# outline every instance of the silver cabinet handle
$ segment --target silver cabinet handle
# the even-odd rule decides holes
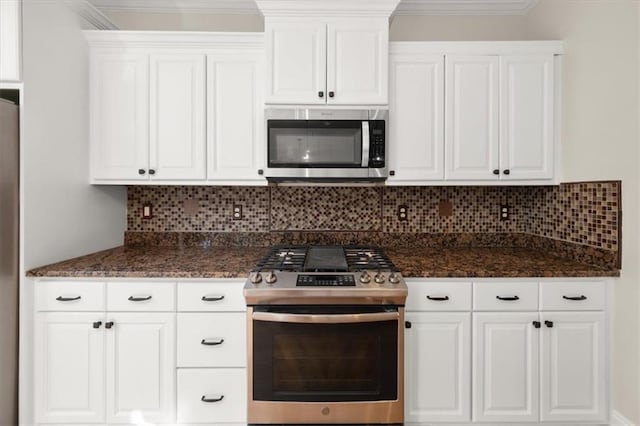
[[[253,312],[253,320],[273,322],[298,323],[338,324],[343,323],[361,323],[394,320],[399,320],[399,312],[389,312],[362,314],[340,314],[332,315],[322,314],[318,315],[312,314],[287,314],[283,313]]]

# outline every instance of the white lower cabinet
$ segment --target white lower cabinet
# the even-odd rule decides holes
[[[176,342],[175,333],[175,313],[119,313],[107,315],[107,324],[113,323],[112,328],[107,330],[107,395],[107,422],[112,423],[173,423],[175,415],[175,370],[176,366],[175,353]]]
[[[34,367],[35,381],[35,401],[36,421],[40,423],[55,423],[62,424],[103,422],[105,417],[105,386],[104,355],[105,341],[104,328],[100,327],[104,322],[104,313],[54,312],[36,314]]]
[[[474,313],[474,357],[473,369],[474,397],[473,401],[474,409],[473,421],[492,422],[502,421],[513,422],[538,420],[539,334],[539,328],[535,328],[534,321],[539,327],[538,312],[525,312],[491,313]]]
[[[245,368],[193,368],[193,369],[178,369],[178,399],[177,403],[178,423],[202,423],[216,425],[227,423],[246,423],[247,385]]]
[[[406,371],[405,382],[405,422],[465,422],[470,420],[470,353],[471,349],[470,328],[470,313],[448,312],[412,312],[406,314],[406,319],[411,326],[405,330],[405,367]]]

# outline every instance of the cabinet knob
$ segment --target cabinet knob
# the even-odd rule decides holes
[[[138,171],[139,175],[143,175],[147,172],[143,169],[139,169]]]
[[[493,172],[494,175],[499,175],[499,171],[500,173],[499,169],[494,169]]]
[[[335,93],[332,91],[329,92],[329,97],[332,98],[335,96]]]
[[[149,169],[149,174],[151,175],[155,175],[156,171],[153,169]]]
[[[510,170],[509,169],[505,169],[503,172],[504,175],[508,175],[510,174]]]
[[[412,323],[409,321],[405,321],[405,328],[408,329],[412,328]]]
[[[110,322],[105,323],[105,328],[110,329],[113,327],[114,323],[115,322],[110,321]]]
[[[538,329],[542,326],[541,325],[540,321],[533,321],[533,326],[537,329]]]
[[[262,169],[258,169],[258,175],[262,175],[264,174],[264,170]]]
[[[392,169],[389,173],[390,176],[395,176],[395,171],[393,170]]]
[[[96,322],[92,322],[94,323],[92,325],[94,329],[98,329],[102,324],[101,320]]]
[[[321,98],[325,97],[324,96],[324,92],[323,91],[319,91],[318,93],[318,97]]]
[[[545,325],[549,328],[552,328],[554,324],[553,321],[544,320],[546,321],[544,321]]]

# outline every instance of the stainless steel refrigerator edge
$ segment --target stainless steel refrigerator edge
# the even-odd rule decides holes
[[[11,102],[0,99],[0,396],[0,425],[18,425],[17,403],[18,375],[18,272],[19,264],[18,254],[19,242],[19,120],[18,107]]]

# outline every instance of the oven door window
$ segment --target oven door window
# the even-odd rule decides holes
[[[344,168],[361,167],[362,159],[362,121],[345,120],[335,121],[309,120],[268,120],[268,167],[304,168],[319,167],[335,167]]]
[[[372,401],[397,399],[397,364],[398,320],[361,323],[336,324],[271,322],[253,320],[253,327],[253,380],[254,400],[320,402],[343,401]]]

